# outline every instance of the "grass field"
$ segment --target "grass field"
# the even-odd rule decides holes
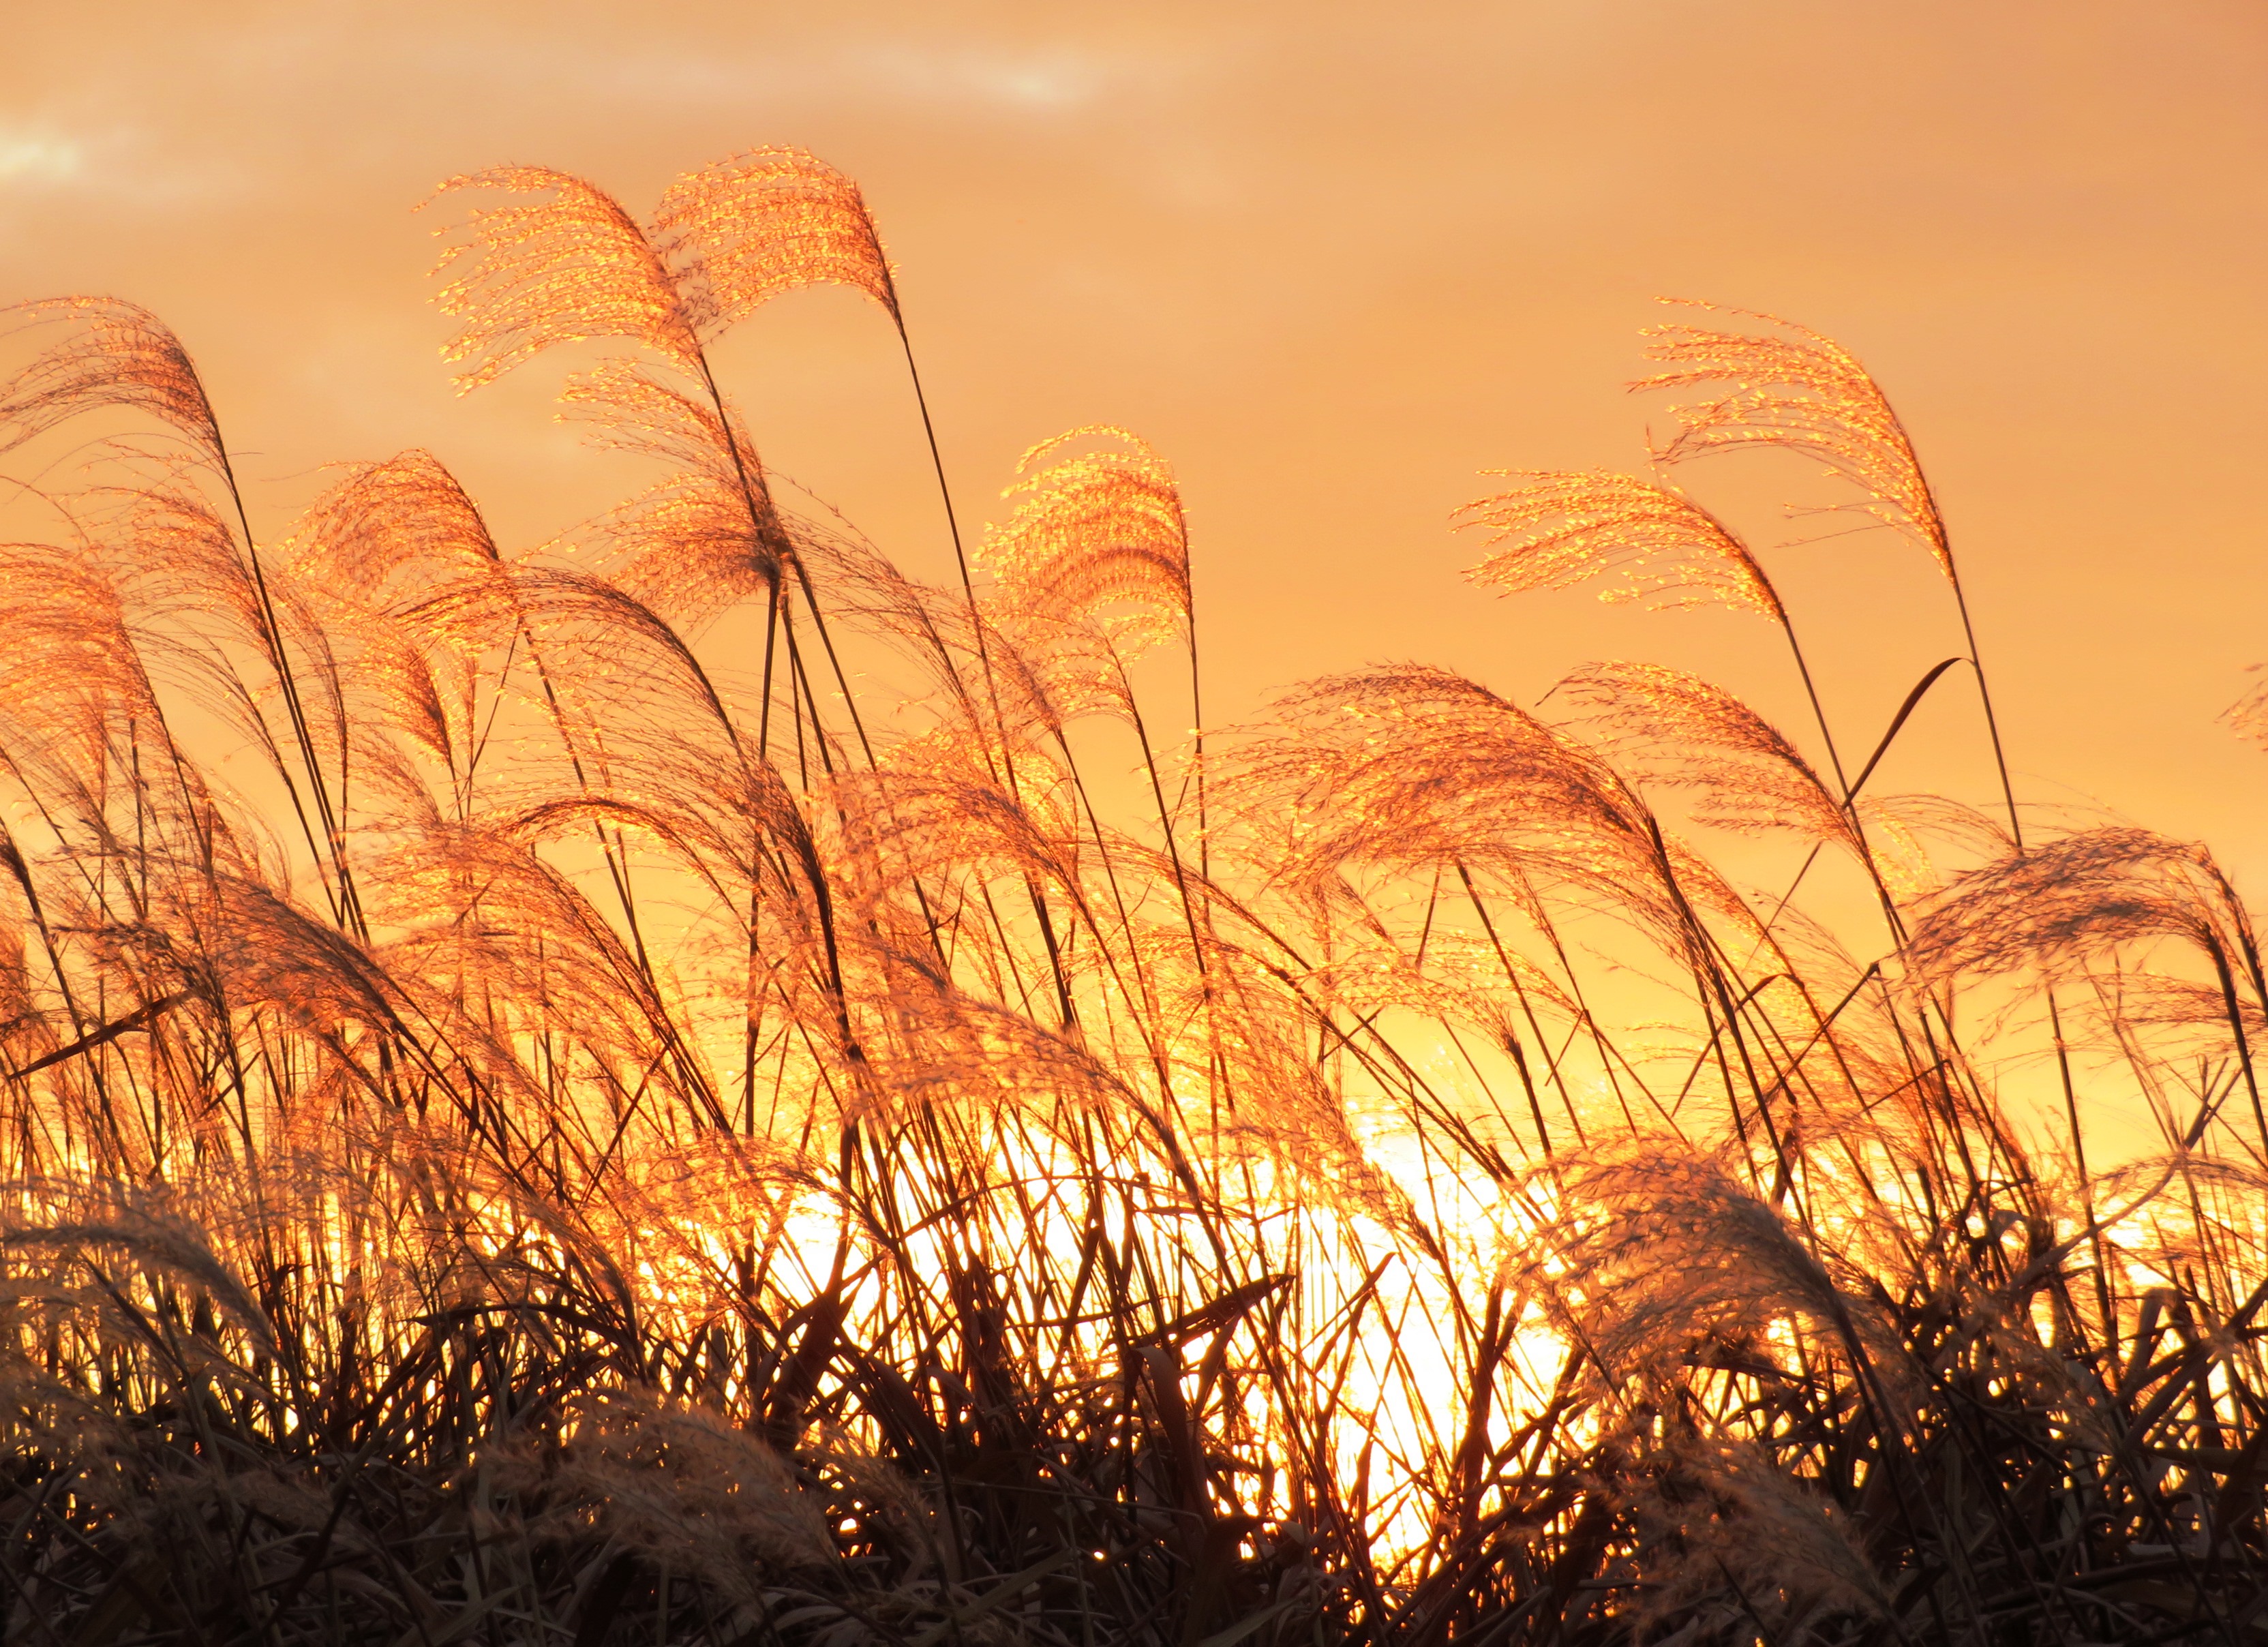
[[[456,180],[441,294],[468,388],[563,343],[612,340],[562,398],[591,439],[650,461],[652,484],[557,545],[501,548],[449,472],[423,451],[350,468],[284,537],[256,541],[219,421],[180,341],[130,303],[69,298],[9,311],[0,448],[38,529],[0,549],[0,1250],[6,1639],[28,1643],[980,1644],[2227,1642],[2268,1632],[2267,1127],[2250,1043],[2268,1030],[2268,984],[2248,912],[2205,849],[2121,826],[2045,828],[2007,788],[1985,808],[1869,786],[1924,695],[1964,695],[2000,757],[1975,638],[1882,728],[1775,727],[1706,681],[1643,663],[1589,665],[1532,713],[1452,673],[1400,665],[1307,683],[1240,726],[1206,721],[1188,533],[1167,464],[1124,430],[1083,428],[1033,449],[948,587],[915,582],[850,528],[777,504],[709,349],[772,295],[821,281],[858,288],[903,337],[892,274],[855,186],[805,154],[761,150],[681,178],[643,221],[586,181],[521,167]],[[1758,447],[1806,455],[1938,568],[1966,629],[1959,562],[1903,425],[1850,353],[1769,317],[1686,308],[1646,344],[1678,422],[1653,477],[1522,473],[1464,512],[1482,584],[1739,609],[1809,690],[1795,621],[1749,548],[1678,481]],[[2032,1047],[2050,1102],[2018,1107],[1981,1048]],[[1712,864],[1728,831],[1778,865],[1760,890]],[[2080,1117],[2115,1101],[2149,1142],[2090,1140]]]

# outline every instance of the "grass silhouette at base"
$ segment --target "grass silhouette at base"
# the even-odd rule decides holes
[[[0,452],[42,476],[40,452],[109,421],[45,537],[0,548],[0,1344],[8,1640],[70,1642],[1047,1644],[2249,1641],[2268,1617],[2260,1307],[2268,1298],[2268,1132],[2252,1060],[2268,997],[2250,915],[2205,850],[2123,827],[2022,834],[2023,813],[1865,790],[1917,701],[1983,673],[1933,671],[1874,746],[1815,719],[1822,761],[1709,682],[1643,664],[1579,670],[1548,721],[1451,673],[1403,665],[1314,682],[1186,747],[1155,729],[1201,722],[1189,543],[1170,469],[1124,430],[1079,429],[1026,455],[1005,524],[956,551],[955,586],[924,586],[845,527],[782,506],[708,351],[773,294],[825,280],[865,291],[906,339],[894,278],[856,187],[798,151],[763,150],[681,179],[644,224],[590,183],[534,167],[482,172],[443,270],[468,387],[571,341],[629,348],[567,381],[565,413],[659,478],[566,543],[506,553],[445,467],[423,452],[353,468],[281,540],[260,542],[191,357],[155,317],[115,299],[63,299],[11,310]],[[1809,455],[1936,562],[1968,622],[1951,543],[1902,425],[1847,351],[1768,317],[1716,311],[1653,335],[1659,388],[1699,393],[1662,465],[1764,446]],[[1661,479],[1532,474],[1466,513],[1492,537],[1478,580],[1521,590],[1620,576],[1640,599],[1744,609],[1781,628],[1808,692],[1812,664],[1768,575],[1729,526]],[[2063,1110],[2046,1143],[2003,1101],[1977,1048],[2007,1020],[2047,1037]],[[1782,842],[1800,868],[1775,893],[1738,887],[1684,837],[1713,828]],[[2156,1117],[2160,1145],[2088,1164],[2082,1085]],[[1805,893],[1835,873],[1865,888],[1865,918],[1837,931]],[[912,687],[853,691],[870,662]]]

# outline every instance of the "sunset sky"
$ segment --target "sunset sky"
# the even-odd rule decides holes
[[[2268,182],[2268,12],[2257,6],[1503,0],[1489,4],[478,4],[31,6],[17,0],[0,59],[0,300],[108,290],[156,308],[198,356],[269,533],[320,483],[320,465],[427,445],[459,471],[513,546],[545,539],[637,483],[622,460],[590,458],[549,415],[562,360],[460,401],[437,352],[449,325],[427,302],[438,213],[410,210],[446,175],[507,160],[579,170],[641,210],[674,173],[758,143],[801,143],[861,180],[892,252],[963,514],[986,519],[1022,448],[1069,425],[1106,420],[1140,431],[1176,464],[1191,517],[1217,721],[1249,718],[1270,687],[1374,660],[1451,663],[1530,702],[1572,664],[1619,655],[1696,667],[1800,726],[1783,651],[1755,620],[1602,607],[1586,593],[1504,601],[1461,578],[1481,549],[1445,524],[1498,467],[1638,467],[1666,408],[1623,393],[1660,294],[1705,298],[1796,317],[1842,340],[1871,365],[1910,423],[1950,518],[2023,792],[2206,838],[2268,893],[2268,761],[2215,722],[2268,653],[2268,526],[2257,507]],[[858,298],[824,291],[781,301],[733,336],[721,359],[772,466],[845,510],[907,564],[938,576],[950,565],[894,337]],[[1778,548],[1821,527],[1775,507],[1834,496],[1797,465],[1684,473],[1752,530],[1819,655],[1830,710],[1867,746],[1914,678],[1959,647],[1958,626],[1926,556],[1883,532]],[[1884,777],[1988,798],[1971,700],[1946,691]]]

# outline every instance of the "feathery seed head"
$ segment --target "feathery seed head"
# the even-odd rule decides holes
[[[1633,391],[1726,386],[1714,399],[1675,408],[1682,429],[1657,456],[1668,464],[1762,445],[1808,454],[1867,495],[1859,511],[1916,538],[1950,579],[1956,577],[1946,527],[1907,433],[1880,388],[1850,351],[1824,335],[1775,316],[1703,303],[1687,305],[1775,328],[1761,334],[1675,324],[1648,329],[1646,357],[1672,368],[1631,384]]]
[[[0,390],[0,453],[11,450],[80,412],[103,406],[124,407],[153,416],[187,438],[198,458],[218,467],[225,460],[216,421],[194,365],[176,335],[150,312],[123,299],[100,297],[69,297],[20,304],[0,312],[0,336],[45,332],[52,340]]]
[[[1785,737],[1733,695],[1690,673],[1654,665],[1609,661],[1583,665],[1565,678],[1557,692],[1592,712],[1580,724],[1602,737],[1602,746],[1623,770],[1655,783],[1701,790],[1696,816],[1719,827],[1740,831],[1792,827],[1822,840],[1837,840],[1865,855],[1847,814],[1803,757]]]
[[[1089,615],[1123,601],[1171,614],[1186,623],[1190,609],[1189,545],[1180,496],[1168,465],[1145,442],[1124,429],[1091,424],[1058,435],[1029,448],[1018,461],[1016,480],[1003,494],[1017,503],[1009,521],[989,534],[983,558],[1019,599],[1059,603]],[[1056,455],[1074,443],[1092,443],[1095,449],[1062,459]]]
[[[1712,515],[1676,490],[1631,476],[1607,473],[1498,471],[1523,482],[1510,490],[1465,505],[1453,517],[1459,527],[1484,527],[1496,553],[1467,571],[1470,578],[1513,592],[1566,588],[1599,576],[1620,572],[1627,581],[1601,595],[1608,601],[1640,601],[1658,610],[1714,606],[1751,611],[1784,624],[1786,616],[1774,588],[1742,541]]]
[[[894,277],[857,183],[798,147],[753,149],[677,179],[662,195],[652,220],[656,238],[687,297],[687,312],[696,332],[706,339],[731,327],[775,296],[815,283],[840,283],[864,291],[899,320]]]
[[[2233,967],[2255,949],[2250,915],[2206,848],[2132,827],[2110,827],[2078,832],[2007,856],[1960,876],[1943,890],[1913,927],[1906,952],[1907,962],[1922,976],[1944,980],[1961,974],[1999,975],[2034,963],[2052,968],[2076,964],[2127,945],[2165,937],[2181,937]]]
[[[449,179],[432,198],[464,191],[497,191],[530,199],[475,209],[468,215],[433,271],[446,279],[435,300],[444,312],[464,321],[461,331],[443,350],[446,361],[469,363],[455,379],[461,393],[482,386],[555,345],[601,337],[626,337],[652,348],[681,369],[697,371],[699,346],[691,313],[668,269],[638,224],[610,195],[580,178],[541,166],[501,166]]]

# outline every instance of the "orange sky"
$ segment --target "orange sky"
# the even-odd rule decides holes
[[[446,174],[504,160],[579,169],[642,209],[672,173],[757,143],[803,143],[862,180],[893,254],[964,512],[985,518],[1019,450],[1069,424],[1106,419],[1142,431],[1177,464],[1196,530],[1215,719],[1249,717],[1266,687],[1373,660],[1418,657],[1462,666],[1528,700],[1579,660],[1630,655],[1697,667],[1801,725],[1775,637],[1751,619],[1604,609],[1584,594],[1504,602],[1461,580],[1479,549],[1444,528],[1485,467],[1638,465],[1649,406],[1621,394],[1655,294],[1700,295],[1796,316],[1841,338],[1872,365],[1910,421],[1951,518],[2023,790],[2035,799],[2097,799],[2169,832],[2207,836],[2268,893],[2268,762],[2214,723],[2268,647],[2258,470],[2268,12],[2256,4],[1757,4],[1751,0],[1498,0],[1498,4],[452,4],[36,6],[8,0],[0,71],[0,299],[108,290],[154,306],[196,352],[272,532],[314,486],[316,464],[428,445],[460,472],[512,540],[547,537],[635,483],[549,420],[557,361],[458,401],[435,351],[448,326],[426,303],[432,224],[408,210]],[[725,365],[773,465],[842,504],[910,566],[947,566],[911,410],[883,321],[844,293],[810,293],[776,305],[725,346]],[[1830,708],[1863,747],[1920,671],[1958,648],[1954,617],[1922,554],[1881,533],[1766,551],[1815,646]],[[1972,710],[1948,692],[1883,777],[1987,798]],[[1777,546],[1797,533],[1769,504],[1824,493],[1767,460],[1764,471],[1688,470],[1685,480]]]

